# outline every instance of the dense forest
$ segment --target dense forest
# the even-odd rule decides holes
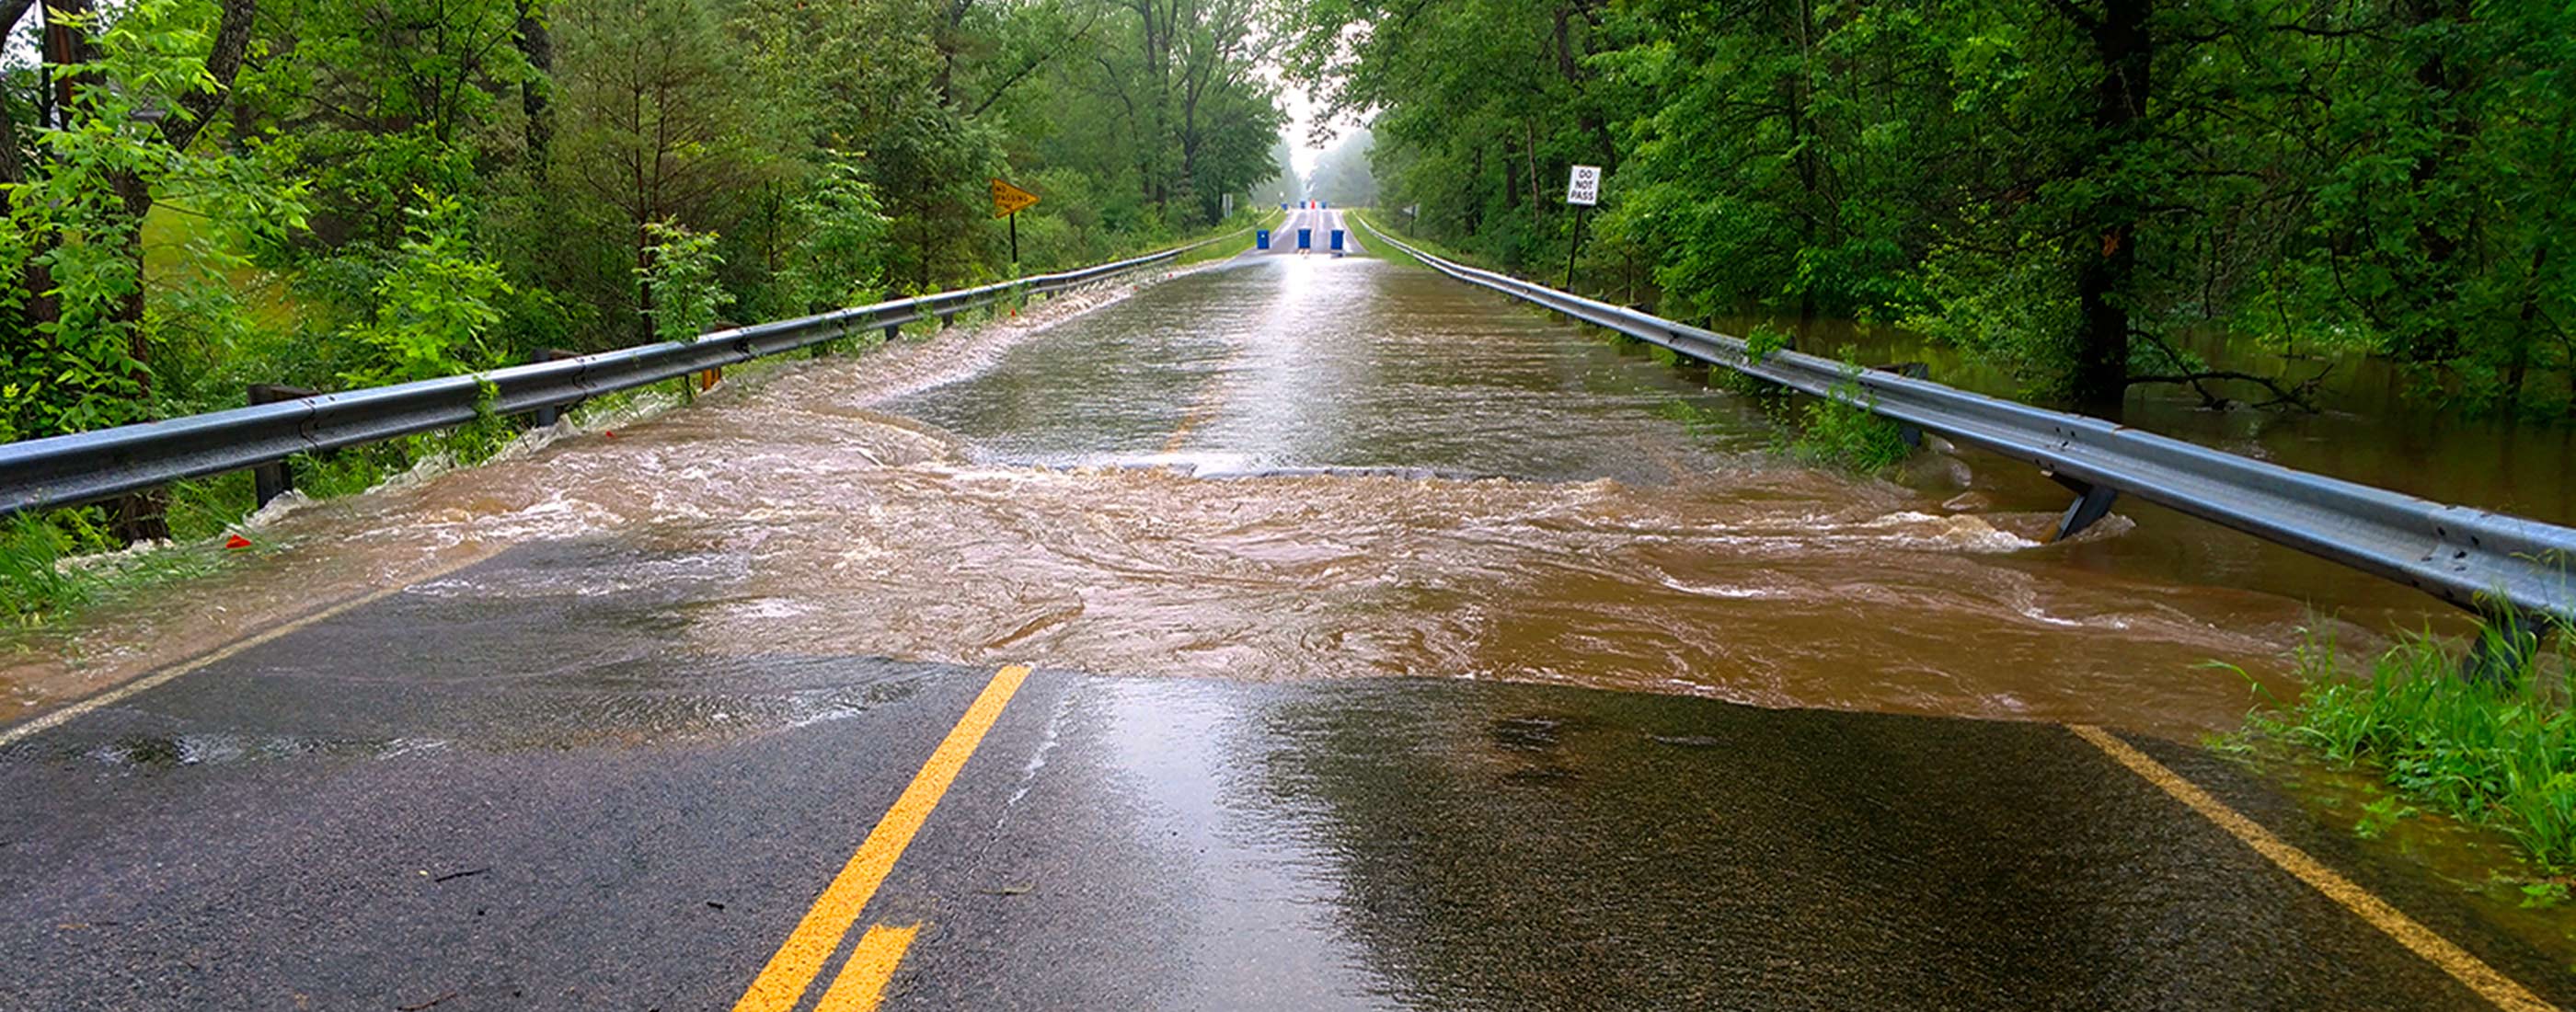
[[[1894,0],[1852,5],[1813,0],[622,0],[0,0],[0,278],[0,440],[44,436],[233,405],[252,382],[333,390],[523,361],[545,349],[589,350],[1105,258],[1212,226],[1223,213],[1305,198],[1419,208],[1416,233],[1502,267],[1554,275],[1575,229],[1560,192],[1569,164],[1609,170],[1576,283],[1685,317],[1847,317],[1904,324],[2008,367],[2032,395],[2111,415],[2138,384],[2225,382],[2257,402],[2307,404],[2327,355],[2363,352],[2401,365],[2424,397],[2475,411],[2576,418],[2576,257],[2554,247],[2576,209],[2576,12],[2534,0]],[[1318,120],[1346,125],[1304,181],[1286,174],[1282,80],[1319,96]],[[997,175],[1039,193],[1014,266],[984,188]],[[2250,374],[2202,354],[2215,340],[2292,366]],[[157,534],[152,502],[129,502],[111,519],[121,536]]]
[[[1044,198],[1018,222],[1024,271],[1091,263],[1215,224],[1228,197],[1283,199],[1278,86],[1254,66],[1268,8],[1253,0],[364,0],[0,0],[10,42],[0,65],[0,385],[0,440],[41,436],[240,404],[250,382],[340,389],[517,362],[542,349],[592,350],[1009,275],[1006,232],[989,217],[988,177],[1006,177]],[[125,536],[156,533],[161,521],[140,501],[114,522]]]
[[[2300,402],[2320,368],[2238,377],[2189,350],[2209,337],[2291,358],[2358,351],[2399,364],[2422,396],[2474,411],[2576,417],[2576,253],[2565,246],[2576,202],[2576,8],[2540,0],[1876,0],[1401,0],[1313,0],[1291,11],[1291,76],[1314,86],[1330,114],[1369,117],[1383,205],[1420,204],[1420,232],[1497,266],[1554,274],[1574,230],[1562,197],[1569,164],[1605,166],[1604,202],[1590,220],[1578,288],[1656,299],[1665,314],[1695,319],[1762,311],[1805,322],[1834,315],[1906,324],[2010,367],[2031,394],[2113,415],[2136,384],[2233,382],[2253,401]]]

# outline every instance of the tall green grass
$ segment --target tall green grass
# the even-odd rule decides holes
[[[2249,721],[2254,731],[2318,753],[2331,762],[2372,770],[2406,799],[2505,833],[2541,868],[2555,873],[2576,869],[2576,711],[2570,711],[2569,631],[2562,628],[2545,649],[2521,653],[2528,661],[2512,677],[2464,677],[2459,659],[2431,636],[2413,636],[2369,661],[2365,672],[2346,671],[2331,640],[2311,644],[2300,652],[2300,670],[2308,685],[2296,701],[2258,710]],[[2505,647],[2505,637],[2490,631],[2491,647]]]
[[[19,515],[0,521],[0,625],[30,628],[82,609],[123,600],[146,588],[211,573],[226,564],[225,552],[211,542],[124,553],[111,552],[113,540],[103,528],[104,515],[94,508]]]

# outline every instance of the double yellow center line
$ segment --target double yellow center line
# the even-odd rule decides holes
[[[854,854],[824,890],[736,1004],[734,1012],[788,1012],[798,1004],[834,954],[874,894],[1029,673],[1028,666],[1014,665],[1000,669]],[[895,927],[871,926],[816,1006],[817,1012],[861,1012],[874,1008],[919,926]]]
[[[735,1012],[790,1012],[799,1004],[841,945],[888,874],[1029,674],[1024,664],[999,669],[866,839],[819,896],[734,1007]],[[2527,989],[2215,799],[2168,768],[2100,728],[2077,725],[2070,731],[2443,971],[2498,1008],[2520,1012],[2554,1008]],[[815,1012],[871,1012],[921,926],[871,925],[816,1004]]]

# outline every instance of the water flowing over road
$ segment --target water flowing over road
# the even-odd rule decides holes
[[[1770,452],[1777,427],[1757,409],[1673,370],[1427,273],[1372,259],[1279,255],[1182,277],[1051,329],[809,364],[657,419],[351,502],[312,505],[270,526],[289,557],[258,577],[293,585],[243,590],[250,599],[406,570],[441,552],[574,537],[617,559],[560,575],[603,585],[687,575],[710,589],[672,615],[667,647],[724,654],[782,649],[969,662],[1017,658],[1106,673],[1201,674],[1260,680],[1414,674],[1697,694],[1768,705],[2107,722],[2184,732],[2232,726],[2249,701],[2242,678],[2203,666],[2214,658],[2269,673],[2311,617],[2305,601],[2125,565],[2087,565],[2088,544],[2040,546],[2055,494],[1993,462],[1926,455],[1929,490],[1812,468]],[[455,593],[505,597],[516,589],[458,585]],[[2116,540],[2129,525],[2115,520],[2086,541]],[[184,638],[188,618],[157,618]]]
[[[2528,983],[2554,965],[2501,923],[2216,758],[2173,741],[2238,723],[2252,677],[2274,681],[2321,606],[2384,621],[2431,605],[2350,577],[2297,593],[2230,574],[2283,569],[2245,538],[2109,521],[2071,544],[2041,545],[2057,493],[1993,460],[1928,452],[1890,481],[1815,468],[1778,453],[1773,416],[1682,371],[1410,266],[1292,250],[1235,259],[1135,289],[1062,298],[969,332],[737,378],[688,407],[554,434],[493,462],[263,516],[259,558],[21,653],[2,678],[29,714],[154,670],[142,689],[19,725],[0,741],[1,950],[36,954],[49,971],[0,985],[0,1007],[392,1006],[517,1007],[872,1007],[887,977],[900,1007],[2166,1007],[2485,1006],[2489,963]],[[2187,802],[2192,782],[2468,947],[2437,959]]]

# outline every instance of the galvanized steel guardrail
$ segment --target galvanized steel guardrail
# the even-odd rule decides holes
[[[1783,350],[1753,358],[1741,339],[1445,260],[1395,239],[1362,220],[1370,234],[1444,274],[1673,351],[1821,397],[1833,398],[1961,443],[2034,465],[2078,495],[2059,525],[2059,536],[2069,535],[2105,515],[2115,493],[2134,496],[2424,591],[2450,603],[2527,630],[2532,618],[2576,619],[2576,529],[2435,501],[2255,460],[2102,420],[1989,397],[1888,371],[1862,370],[1822,357]]]
[[[691,340],[666,342],[462,375],[328,394],[165,420],[0,445],[0,515],[83,504],[156,488],[183,479],[246,469],[284,460],[293,454],[328,450],[462,425],[485,413],[515,415],[570,405],[584,399],[789,351],[879,328],[886,330],[990,304],[1017,293],[1052,293],[1170,261],[1194,249],[1238,235],[1239,231],[1155,253],[1087,268],[708,333]]]

